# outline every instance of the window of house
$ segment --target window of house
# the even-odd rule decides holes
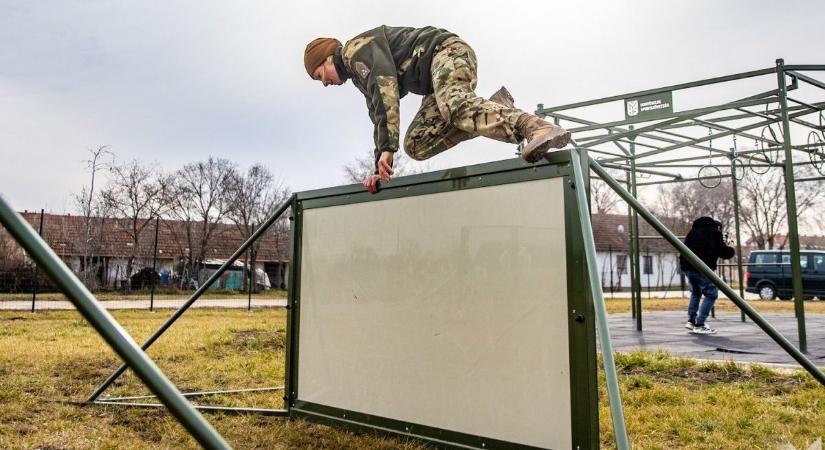
[[[643,274],[648,275],[653,274],[653,256],[651,255],[644,255],[643,258]]]
[[[626,273],[627,267],[627,255],[617,254],[616,257],[616,266],[617,274],[620,275]]]

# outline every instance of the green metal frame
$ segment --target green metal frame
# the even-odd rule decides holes
[[[625,189],[597,162],[591,159],[590,168],[658,232],[686,258],[689,262],[712,282],[726,295],[752,320],[820,383],[825,387],[825,374],[798,349],[791,343],[729,286],[664,225],[629,192]]]
[[[567,188],[564,195],[568,270],[568,299],[570,350],[570,365],[572,434],[576,448],[595,448],[599,447],[595,329],[595,315],[591,291],[588,287],[585,251],[581,237],[583,232],[576,205],[578,201],[571,173],[569,152],[555,152],[549,156],[548,162],[532,165],[516,159],[440,171],[395,179],[374,195],[367,193],[360,184],[298,193],[293,204],[294,219],[291,231],[290,284],[288,328],[286,403],[291,416],[354,429],[419,440],[441,447],[460,448],[532,448],[523,445],[381,417],[304,401],[299,398],[298,355],[300,350],[299,331],[301,296],[301,255],[303,210],[445,192],[557,177],[564,177]],[[616,379],[614,373],[607,378]]]
[[[22,217],[18,214],[0,196],[0,222],[60,289],[72,302],[83,316],[144,383],[160,400],[169,411],[204,448],[213,449],[226,449],[230,448],[221,436],[196,410],[181,394],[129,335],[102,306],[81,282]]]
[[[825,157],[825,144],[793,145],[791,141],[791,123],[825,135],[825,127],[805,120],[805,116],[825,112],[825,102],[807,102],[792,98],[788,94],[804,84],[825,90],[825,84],[808,72],[825,72],[825,65],[785,65],[783,59],[777,59],[774,67],[563,105],[548,108],[539,103],[536,113],[543,117],[551,117],[557,123],[562,122],[573,134],[576,147],[604,156],[600,161],[600,166],[627,171],[628,188],[635,198],[637,187],[659,184],[730,177],[733,172],[731,160],[736,157],[745,167],[780,167],[784,169],[787,201],[788,231],[791,253],[795,306],[800,349],[807,351],[801,269],[799,259],[799,240],[794,185],[801,182],[822,181],[825,176],[794,179],[793,167],[814,163],[794,163],[794,152]],[[714,105],[666,114],[655,118],[633,118],[602,123],[581,118],[574,110],[635,98],[754,78],[775,76],[776,88],[735,100]],[[636,321],[637,330],[642,330],[641,287],[638,278],[640,255],[634,227],[638,220],[633,212],[629,210],[631,235],[629,256],[631,267],[632,315]],[[670,170],[694,166],[674,163],[707,159],[709,165],[720,168],[720,176],[700,176],[688,178],[676,173],[652,169]],[[744,150],[712,148],[712,140],[730,136],[747,138],[769,149],[769,154],[759,148]],[[678,150],[693,151],[694,156],[673,158],[666,154]],[[648,182],[637,182],[636,173],[642,173],[661,178]],[[697,137],[687,130],[708,129],[710,134]],[[764,127],[773,127],[766,136]],[[763,129],[762,135],[750,131]],[[620,153],[614,152],[612,147],[618,148]]]
[[[232,267],[233,263],[258,239],[287,211],[292,204],[294,195],[274,212],[270,216],[226,261],[222,266],[218,269],[191,295],[189,299],[164,322],[144,343],[140,348],[145,351],[172,326],[211,285],[222,276],[225,271]],[[128,366],[122,365],[89,396],[86,402],[93,403],[124,373]]]

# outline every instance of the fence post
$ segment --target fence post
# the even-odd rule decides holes
[[[35,305],[37,292],[39,285],[39,267],[35,261],[34,270],[32,292],[32,299],[31,312],[34,313],[35,311]],[[42,238],[43,233],[44,209],[41,209],[39,225],[39,234]]]
[[[250,263],[248,269],[248,274],[249,278],[248,283],[248,301],[247,312],[251,312],[251,302],[253,286],[255,282],[254,254],[254,244],[249,246],[249,259]],[[254,234],[255,230],[255,226],[253,223],[251,230],[251,234]]]
[[[154,312],[153,306],[155,290],[155,278],[157,263],[158,242],[159,224],[159,215],[156,220],[153,256],[153,262],[150,285],[150,306],[149,308],[150,312]]]

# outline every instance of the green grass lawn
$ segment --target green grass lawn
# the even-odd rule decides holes
[[[67,402],[85,399],[120,363],[109,349],[79,314],[70,311],[51,312],[0,312],[0,448],[65,449],[112,448],[139,449],[198,448],[196,443],[166,411],[116,407],[78,407]],[[634,448],[655,449],[733,449],[776,448],[787,443],[803,449],[825,433],[825,389],[805,373],[777,373],[759,366],[707,363],[642,352],[616,356],[629,435]],[[188,311],[148,352],[163,371],[183,391],[282,386],[285,343],[285,310],[268,308],[254,311],[201,309]],[[317,448],[322,449],[416,449],[420,445],[366,434],[358,435],[305,421],[253,415],[204,414],[232,446],[239,449]],[[169,316],[141,311],[112,311],[115,318],[141,343]],[[270,408],[282,408],[280,392],[222,396],[199,399],[199,403]],[[614,447],[604,379],[600,376],[600,418],[602,446]],[[114,396],[144,394],[147,390],[129,372],[106,393]]]

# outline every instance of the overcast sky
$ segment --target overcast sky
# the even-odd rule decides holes
[[[108,144],[119,160],[140,159],[170,170],[210,156],[227,158],[245,167],[260,161],[293,191],[343,184],[342,166],[372,148],[372,127],[361,94],[351,85],[325,88],[308,78],[301,61],[306,42],[319,35],[345,40],[377,25],[414,26],[434,25],[454,31],[474,47],[479,59],[479,94],[486,96],[506,84],[521,108],[532,111],[538,103],[550,106],[773,66],[779,56],[791,64],[825,64],[825,1],[584,1],[498,2],[456,1],[375,2],[351,0],[342,2],[208,1],[0,1],[0,191],[16,209],[74,212],[71,196],[88,183],[85,162],[90,148]],[[425,167],[435,169],[513,157],[514,146],[477,139],[430,160]],[[410,94],[402,100],[402,129],[406,129],[421,100]]]

